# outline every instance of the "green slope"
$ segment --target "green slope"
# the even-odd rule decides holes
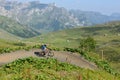
[[[0,16],[0,28],[2,28],[4,30],[17,36],[26,38],[27,37],[32,37],[40,34],[40,33],[33,29],[29,27],[24,26],[13,20],[5,17],[4,16]]]
[[[22,80],[20,79],[25,80],[119,80],[119,77],[116,77],[106,72],[101,70],[102,71],[98,70],[94,71],[87,69],[83,69],[79,67],[77,67],[73,65],[71,65],[67,63],[62,63],[54,59],[45,59],[35,58],[29,57],[31,58],[20,59],[6,65],[1,67],[0,70],[0,80]]]
[[[10,33],[5,31],[2,29],[0,29],[0,39],[11,40],[16,40],[23,39]]]
[[[119,43],[120,38],[119,36],[120,32],[118,31],[120,27],[114,26],[116,27],[109,26],[111,27],[97,26],[99,27],[94,26],[96,27],[90,27],[78,28],[66,30],[55,32],[54,32],[47,34],[43,34],[40,36],[29,39],[29,40],[34,41],[40,42],[47,43],[60,47],[70,46],[70,48],[72,44],[73,46],[74,47],[80,45],[78,44],[80,40],[80,39],[85,38],[89,36],[90,36],[94,37],[98,44],[98,45],[102,45],[102,44],[111,42],[115,43],[113,42],[118,41]]]
[[[22,40],[22,38],[16,36],[7,32],[2,29],[0,29],[0,48],[8,47],[12,47],[12,43],[15,42]]]

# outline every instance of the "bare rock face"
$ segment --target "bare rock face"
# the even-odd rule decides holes
[[[39,29],[40,32],[44,32],[45,31],[49,32],[50,31],[54,31],[68,28],[72,28],[76,26],[80,26],[81,25],[77,18],[70,14],[69,11],[68,11],[64,8],[62,8],[56,7],[54,3],[52,4],[43,4],[38,1],[37,1],[22,3],[15,1],[9,2],[11,1],[2,1],[0,5],[0,9],[1,11],[0,15],[6,16],[11,18],[17,21],[21,24],[26,25],[33,28],[38,29]]]

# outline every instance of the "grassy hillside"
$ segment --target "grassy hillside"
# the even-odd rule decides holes
[[[5,53],[16,50],[26,49],[30,48],[29,49],[35,46],[35,45],[39,45],[33,42],[32,43],[27,41],[26,42],[22,40],[25,39],[20,37],[19,37],[12,34],[0,28],[0,54]]]
[[[119,27],[115,26],[116,27],[108,26],[110,27],[101,26],[95,27],[97,26],[93,27],[90,27],[78,28],[66,30],[55,32],[50,33],[48,34],[44,34],[38,37],[35,37],[28,40],[35,42],[34,41],[38,42],[47,43],[48,43],[52,45],[54,45],[58,47],[62,47],[60,48],[67,46],[74,47],[78,46],[80,41],[83,38],[87,38],[85,37],[91,36],[96,40],[98,45],[101,45],[105,43],[105,44],[111,42],[109,43],[119,42],[120,39],[119,34],[120,34],[119,29],[120,27],[118,26]]]
[[[11,40],[16,40],[23,39],[19,37],[9,33],[10,32],[5,31],[2,29],[0,29],[0,39]]]
[[[12,45],[10,45],[14,42],[17,42],[18,40],[22,40],[22,38],[16,36],[7,32],[2,29],[0,29],[0,48],[8,47],[12,47]]]
[[[65,30],[57,32],[53,32],[48,34],[44,34],[38,37],[36,37],[29,39],[31,41],[40,43],[44,43],[48,44],[48,46],[58,47],[59,48],[70,47],[74,48],[79,46],[80,44],[80,40],[85,38],[89,36],[93,37],[96,41],[97,42],[96,53],[97,53],[101,56],[102,51],[103,51],[103,55],[105,59],[107,59],[110,63],[111,61],[112,66],[118,70],[120,73],[120,62],[119,64],[120,60],[120,23],[119,21],[117,22],[112,22],[101,25],[97,25],[93,27],[76,28],[74,29]]]
[[[11,19],[7,18],[3,16],[0,16],[0,50],[3,50],[3,48],[12,48],[21,47],[21,45],[26,44],[24,45],[29,45],[29,43],[24,43],[23,40],[22,42],[23,38],[29,37],[35,36],[39,34],[40,33],[38,33],[34,30],[28,27],[22,25]],[[20,37],[24,37],[22,38]]]
[[[119,80],[119,77],[116,77],[104,71],[100,71],[98,70],[94,71],[87,69],[83,69],[73,65],[71,65],[67,63],[62,63],[54,59],[43,59],[35,58],[29,57],[31,58],[20,59],[18,60],[1,67],[0,70],[0,80],[22,80],[20,79],[25,80]]]
[[[26,38],[27,37],[32,37],[40,34],[40,33],[33,29],[29,27],[24,26],[13,20],[5,17],[4,16],[0,16],[0,28],[8,32],[17,36]]]
[[[37,45],[35,43],[31,43],[26,41],[25,43],[23,40],[24,38],[19,37],[9,33],[10,32],[7,32],[2,29],[0,29],[0,52],[1,54],[1,50],[5,49],[6,50],[5,48],[11,48],[9,49],[14,48],[25,47]]]

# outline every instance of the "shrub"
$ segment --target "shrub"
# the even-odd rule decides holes
[[[83,39],[80,41],[80,45],[79,48],[83,49],[81,50],[90,51],[94,51],[96,46],[96,41],[91,37],[87,37],[89,38]]]

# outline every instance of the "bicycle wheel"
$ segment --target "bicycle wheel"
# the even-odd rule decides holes
[[[53,57],[54,56],[54,52],[50,51],[49,50],[48,56]]]

